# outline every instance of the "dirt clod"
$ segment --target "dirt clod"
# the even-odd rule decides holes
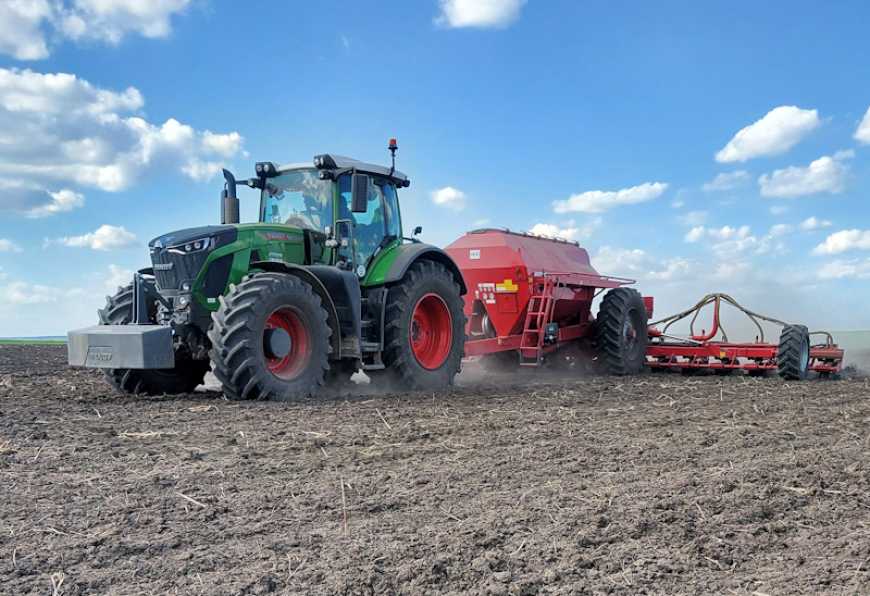
[[[0,592],[12,594],[642,594],[855,594],[870,593],[870,433],[870,387],[865,379],[794,383],[768,378],[651,375],[620,379],[603,377],[485,376],[445,394],[356,393],[351,388],[309,403],[226,402],[215,392],[156,398],[114,396],[97,372],[66,369],[63,347],[0,347],[0,379],[15,378],[0,387]]]

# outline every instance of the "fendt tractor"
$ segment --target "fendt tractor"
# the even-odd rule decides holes
[[[202,383],[211,368],[229,399],[289,399],[310,396],[329,380],[347,378],[362,367],[370,376],[388,375],[393,382],[404,388],[433,389],[449,386],[460,369],[465,338],[463,299],[466,289],[460,269],[444,251],[415,239],[403,237],[397,190],[410,186],[408,177],[395,169],[395,139],[390,141],[391,168],[328,154],[317,155],[312,163],[277,166],[269,161],[255,164],[256,177],[238,181],[227,169],[221,200],[221,225],[193,228],[162,235],[149,243],[152,266],[137,272],[131,284],[119,290],[99,313],[100,325],[69,332],[69,364],[103,369],[110,384],[124,393],[167,394],[189,392]],[[259,222],[240,224],[237,185],[260,190]]]
[[[396,141],[390,139],[391,168],[329,154],[314,156],[313,163],[278,166],[266,161],[255,164],[256,177],[239,181],[226,169],[221,201],[221,225],[187,229],[160,236],[149,243],[152,266],[142,270],[99,311],[100,325],[69,332],[69,364],[104,369],[109,383],[122,392],[158,395],[191,392],[212,369],[229,399],[292,399],[312,396],[326,383],[346,381],[361,368],[375,382],[387,376],[395,387],[410,389],[441,389],[452,384],[465,356],[476,359],[495,372],[548,363],[591,361],[596,370],[617,375],[639,374],[643,369],[761,374],[777,371],[784,379],[805,379],[810,372],[828,377],[841,371],[844,354],[830,335],[753,313],[726,295],[711,294],[689,310],[650,324],[655,300],[628,287],[634,280],[602,275],[593,268],[587,251],[574,242],[499,229],[480,229],[466,233],[443,250],[418,241],[419,226],[410,239],[403,236],[397,190],[411,185],[408,177],[395,169]],[[749,315],[760,331],[754,343],[730,343],[719,322],[719,305],[723,300]],[[260,190],[259,222],[240,225],[237,185]],[[712,332],[696,334],[693,326],[701,309],[715,303]],[[761,320],[784,327],[778,344],[765,343]],[[668,335],[669,326],[691,316],[690,336]],[[592,315],[593,301],[605,291],[596,317]],[[812,335],[823,335],[825,342],[811,344]]]

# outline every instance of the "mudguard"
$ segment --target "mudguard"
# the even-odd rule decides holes
[[[398,254],[389,269],[383,283],[390,283],[402,280],[410,267],[419,260],[430,260],[444,265],[453,276],[460,287],[460,294],[465,295],[468,291],[460,269],[449,255],[441,249],[431,245],[420,243],[403,244],[397,248]]]

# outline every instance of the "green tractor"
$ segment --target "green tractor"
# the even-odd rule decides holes
[[[256,177],[240,181],[224,169],[225,185],[221,199],[221,225],[185,229],[160,236],[149,243],[152,266],[142,270],[99,311],[100,325],[69,332],[69,364],[104,369],[108,381],[121,392],[156,395],[191,392],[212,369],[228,398],[286,400],[313,396],[325,383],[344,381],[361,368],[375,380],[385,375],[402,389],[436,389],[451,385],[461,366],[465,337],[462,295],[467,291],[459,268],[443,250],[403,236],[397,190],[409,186],[409,178],[395,169],[396,142],[391,140],[392,167],[370,164],[330,154],[317,155],[311,164],[277,166],[269,162],[256,163]],[[240,224],[237,185],[260,191],[259,222]]]

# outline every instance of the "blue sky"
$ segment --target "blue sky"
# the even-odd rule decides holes
[[[31,0],[0,8],[0,336],[56,334],[93,322],[95,309],[131,271],[147,264],[146,241],[166,231],[218,221],[219,165],[249,176],[254,160],[303,161],[325,150],[386,163],[386,139],[399,137],[399,166],[413,181],[401,195],[405,228],[423,225],[425,240],[444,246],[465,230],[485,224],[569,236],[588,248],[596,267],[606,273],[637,278],[642,292],[655,295],[660,315],[684,307],[708,291],[727,291],[757,309],[817,327],[870,327],[865,298],[870,287],[870,164],[870,64],[866,30],[870,9],[866,3],[624,2],[485,0],[342,2],[232,2],[216,0],[159,0],[133,11],[130,0]],[[243,219],[255,218],[256,196],[243,195]]]

